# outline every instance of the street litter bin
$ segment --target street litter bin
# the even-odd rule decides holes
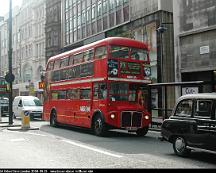
[[[30,112],[28,111],[24,111],[22,114],[22,129],[26,129],[30,128]]]

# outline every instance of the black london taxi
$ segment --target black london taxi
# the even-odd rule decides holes
[[[184,157],[189,155],[192,150],[199,150],[203,152],[208,152],[216,154],[216,97],[216,93],[201,93],[199,94],[194,94],[181,96],[177,101],[175,106],[170,117],[163,122],[161,128],[161,138],[173,144],[173,148],[176,155]]]

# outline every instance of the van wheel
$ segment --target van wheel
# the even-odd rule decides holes
[[[141,128],[136,131],[137,136],[141,137],[146,135],[149,129],[149,127],[143,127],[145,128]]]
[[[52,111],[50,118],[50,126],[55,127],[57,127],[57,123],[56,118],[57,120],[57,115],[56,111]]]
[[[107,131],[107,129],[104,121],[101,116],[102,115],[96,115],[96,117],[94,117],[93,124],[93,130],[95,135],[98,136],[105,136],[105,135]]]
[[[191,151],[192,150],[190,150],[186,148],[187,144],[185,139],[182,137],[176,137],[174,140],[173,144],[173,148],[176,155],[183,157],[185,157],[189,155]]]

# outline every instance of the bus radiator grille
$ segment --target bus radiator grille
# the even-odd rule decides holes
[[[141,127],[142,114],[141,112],[137,112],[129,111],[131,112],[127,111],[129,112],[122,112],[121,117],[121,125],[123,128],[126,127]]]

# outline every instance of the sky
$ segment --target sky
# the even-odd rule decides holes
[[[9,12],[9,0],[0,0],[0,16],[3,16]],[[22,0],[12,0],[12,6],[14,7],[18,5],[21,6]]]

